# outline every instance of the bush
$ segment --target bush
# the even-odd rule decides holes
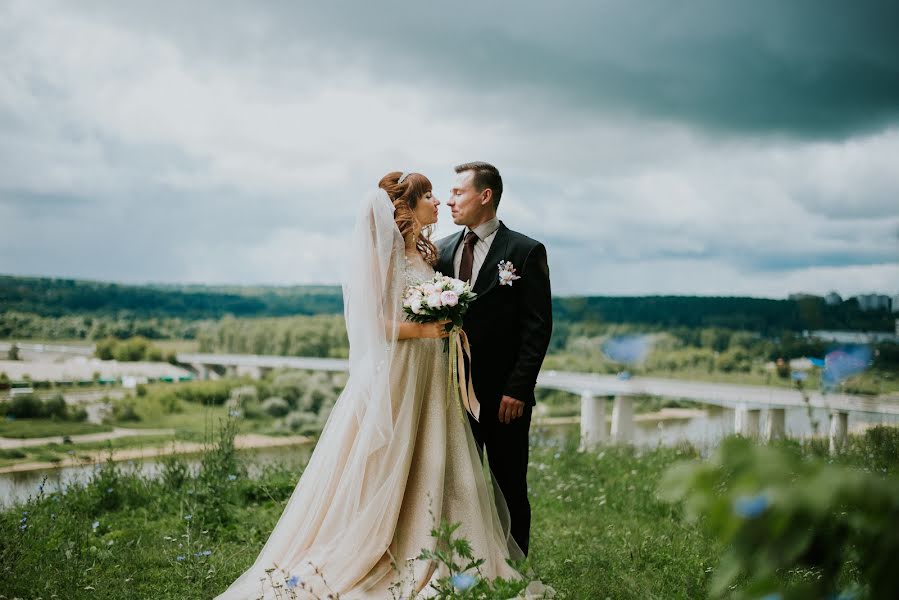
[[[32,394],[20,395],[16,396],[9,401],[6,414],[11,415],[17,418],[40,418],[44,416],[44,405],[38,397]]]
[[[66,403],[62,395],[61,394],[57,394],[45,400],[44,401],[44,410],[43,408],[44,417],[65,420],[68,416],[68,411]]]
[[[174,394],[179,398],[185,401],[205,405],[222,405],[229,399],[231,390],[237,385],[234,381],[196,381],[178,385],[175,389]]]
[[[745,598],[778,597],[803,599],[845,597],[845,573],[852,573],[864,589],[851,591],[851,597],[899,598],[899,479],[856,468],[830,464],[820,459],[807,460],[787,445],[783,447],[762,447],[742,438],[725,439],[711,462],[681,464],[668,471],[660,486],[660,493],[671,500],[683,501],[689,518],[700,521],[726,548],[711,582],[711,596]],[[894,451],[898,443],[896,434],[876,433],[870,438],[877,451]]]
[[[136,422],[141,420],[140,416],[136,411],[135,403],[132,399],[127,399],[113,404],[112,409],[112,420],[118,422]]]
[[[286,415],[290,409],[288,402],[284,399],[279,397],[270,397],[262,402],[262,410],[269,415],[274,417],[278,417]]]
[[[321,423],[318,414],[311,412],[306,412],[296,411],[288,414],[284,420],[284,425],[292,431],[305,435],[317,433],[320,431]]]

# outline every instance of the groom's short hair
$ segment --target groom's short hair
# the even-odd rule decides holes
[[[473,171],[473,184],[479,192],[490,187],[492,194],[494,210],[498,209],[503,189],[502,179],[497,168],[491,164],[484,162],[470,162],[456,166],[454,171],[458,174],[469,171]]]

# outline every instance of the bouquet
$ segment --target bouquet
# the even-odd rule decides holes
[[[433,278],[417,285],[410,286],[405,292],[403,304],[404,312],[410,321],[418,323],[425,323],[444,320],[452,321],[447,326],[447,331],[454,333],[460,330],[463,322],[462,318],[471,303],[477,296],[471,289],[469,284],[458,279],[443,275],[438,272]],[[444,340],[444,351],[449,349],[449,338]]]
[[[403,311],[411,322],[424,323],[446,320],[452,321],[445,326],[450,335],[444,339],[444,352],[448,352],[448,366],[452,375],[448,378],[448,398],[455,398],[456,407],[461,403],[476,421],[479,417],[480,406],[475,396],[470,377],[464,374],[464,355],[468,356],[470,361],[470,347],[465,333],[462,329],[463,317],[470,304],[477,296],[471,289],[470,284],[442,274],[438,272],[433,278],[417,285],[410,286],[405,293],[403,303]],[[464,413],[459,412],[463,419]]]

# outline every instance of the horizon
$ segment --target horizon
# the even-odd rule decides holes
[[[155,287],[258,288],[285,289],[292,288],[334,288],[339,291],[342,284],[316,283],[290,284],[268,283],[255,283],[251,284],[229,283],[178,282],[164,281],[128,282],[87,278],[76,278],[64,276],[0,273],[0,277],[58,281],[70,281],[95,284],[114,285],[125,287]],[[831,290],[824,294],[813,294],[801,291],[790,292],[788,296],[782,297],[744,295],[709,294],[561,294],[553,293],[553,298],[641,298],[664,297],[725,298],[743,298],[763,300],[790,301],[789,295],[803,295],[816,297],[822,299],[830,293],[837,293],[844,302],[861,296],[871,295],[886,296],[892,299],[899,293],[886,291],[870,291],[852,295],[843,294],[838,290]]]

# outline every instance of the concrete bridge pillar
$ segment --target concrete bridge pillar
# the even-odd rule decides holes
[[[838,454],[844,448],[848,438],[848,412],[842,411],[831,411],[830,418],[829,451],[831,455]]]
[[[759,435],[760,415],[761,413],[760,409],[751,409],[745,404],[740,404],[735,411],[735,432],[743,437],[752,438],[757,438]]]
[[[785,423],[785,408],[772,408],[768,409],[768,416],[766,424],[765,436],[766,442],[771,442],[780,439],[786,438]]]
[[[612,440],[617,443],[627,443],[632,441],[634,436],[634,420],[633,399],[629,396],[620,395],[615,397],[612,414],[611,433]]]
[[[233,378],[238,376],[238,371],[236,365],[227,365],[225,368],[225,376],[229,378]]]
[[[602,444],[606,439],[605,421],[606,405],[605,397],[596,397],[590,392],[586,391],[581,394],[581,451],[587,451],[592,450]]]
[[[191,367],[197,374],[197,379],[202,380],[209,380],[209,370],[206,365],[202,364],[192,364]]]

